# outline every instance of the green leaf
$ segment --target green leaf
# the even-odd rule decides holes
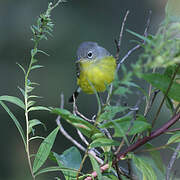
[[[43,51],[38,49],[38,52],[43,54],[47,56],[49,56],[49,54],[47,54],[47,53]]]
[[[33,127],[38,125],[42,125],[44,128],[45,129],[46,129],[45,124],[38,120],[38,119],[34,119],[29,121],[29,126],[28,133],[29,133],[33,132],[34,135],[34,131]]]
[[[115,137],[119,137],[119,134],[121,138],[122,136],[128,146],[130,145],[130,144],[127,137],[126,133],[122,127],[120,126],[115,122],[113,122],[115,133],[113,136]]]
[[[164,170],[164,164],[162,160],[160,152],[157,150],[153,151],[149,151],[150,154],[158,169],[164,174],[165,173]],[[151,149],[155,147],[151,144],[149,143],[147,143],[145,144],[145,145],[147,149]]]
[[[45,66],[40,65],[35,65],[31,67],[31,70],[41,68]]]
[[[180,142],[180,132],[178,132],[176,133],[170,137],[167,143],[167,144],[176,143]]]
[[[0,102],[0,103],[2,106],[6,111],[9,115],[15,124],[20,134],[24,144],[24,145],[26,149],[26,140],[23,129],[22,128],[22,127],[14,115],[6,105],[1,101]]]
[[[0,96],[0,101],[7,101],[12,103],[15,104],[23,109],[25,109],[25,106],[23,101],[18,98],[17,97],[4,95],[5,96]]]
[[[90,145],[90,148],[100,147],[107,146],[117,146],[121,143],[119,142],[111,139],[105,138],[97,138],[99,139],[95,139]]]
[[[92,135],[97,133],[101,133],[101,131],[90,123],[77,116],[73,115],[72,113],[67,110],[59,108],[53,108],[52,107],[51,112],[59,115],[69,123],[74,126],[74,127],[79,129],[84,135],[90,138],[91,138]]]
[[[34,98],[43,98],[40,96],[35,95],[31,95],[27,97],[29,98],[27,99]]]
[[[34,101],[28,101],[27,108],[28,106],[28,108],[32,106],[37,102]]]
[[[97,176],[99,180],[103,180],[102,174],[100,168],[99,164],[97,162],[92,155],[89,154],[89,156],[93,169],[93,170],[97,172]]]
[[[16,63],[21,69],[23,72],[25,76],[26,72],[22,65],[21,65],[18,63]]]
[[[147,160],[148,159],[142,158],[144,157],[139,157],[132,154],[129,154],[130,160],[131,158],[133,162],[136,167],[142,174],[142,178],[140,178],[138,179],[149,180],[157,180],[157,177],[152,167]],[[139,178],[139,173],[137,171],[137,173]]]
[[[104,111],[99,117],[97,121],[100,122],[105,121],[103,120],[109,121],[107,120],[112,120],[118,112],[119,113],[120,113],[126,110],[128,107],[116,106],[106,106],[104,109]]]
[[[104,123],[99,126],[101,128],[114,128],[115,130],[114,138],[115,137],[122,137],[126,134],[129,135],[133,135],[137,133],[140,133],[151,128],[151,125],[145,121],[145,118],[142,118],[142,116],[137,117],[135,121],[134,119],[132,122],[132,117],[130,116],[125,116],[127,117],[120,118]]]
[[[69,177],[73,177],[75,178],[77,174],[78,170],[80,167],[82,159],[81,155],[79,151],[76,147],[74,147],[74,146],[70,148],[63,152],[63,154],[59,155],[57,153],[53,153],[54,157],[55,157],[58,164],[60,168],[67,168],[71,169],[71,171],[67,171],[69,172],[62,170],[62,172],[63,172],[65,176]]]
[[[25,95],[25,93],[24,89],[23,89],[19,87],[18,88],[22,94],[24,98]]]
[[[29,141],[37,139],[43,139],[44,141],[45,138],[41,136],[34,136],[30,138]]]
[[[164,93],[166,92],[170,83],[171,79],[168,77],[162,74],[154,73],[152,74],[143,74],[142,78],[149,82],[153,86],[159,89]],[[180,84],[179,84],[175,82],[174,81],[169,91],[168,96],[173,99],[179,102],[180,102]]]
[[[29,86],[26,87],[27,93],[30,93],[34,88],[35,87]]]
[[[40,174],[47,173],[47,172],[54,172],[54,171],[63,171],[63,170],[65,171],[66,170],[66,171],[70,171],[68,168],[67,169],[66,168],[61,168],[58,166],[47,167],[47,168],[45,168],[38,171],[37,173],[35,173],[35,176],[41,175]],[[71,171],[72,171],[72,170]]]
[[[42,106],[37,106],[33,107],[30,107],[28,110],[28,112],[33,111],[41,110],[50,111],[50,109],[46,107]]]
[[[122,95],[125,96],[127,94],[131,94],[131,92],[129,88],[121,86],[119,86],[114,92],[114,94],[118,95]]]
[[[50,152],[55,140],[57,134],[59,130],[59,127],[56,128],[44,139],[39,148],[34,160],[33,165],[33,173],[37,172],[37,171],[44,163],[48,157]]]
[[[58,163],[61,167],[65,167],[70,168],[76,170],[78,170],[80,167],[82,159],[81,155],[78,149],[74,146],[71,147],[63,152],[63,154],[59,155],[57,153],[53,153]]]
[[[126,31],[135,36],[141,39],[146,42],[147,42],[152,45],[154,46],[156,45],[152,42],[154,41],[152,41],[146,37],[136,33],[132,31],[127,29]]]

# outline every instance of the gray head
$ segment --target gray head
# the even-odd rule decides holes
[[[111,54],[104,48],[100,46],[95,42],[84,42],[80,44],[77,51],[77,57],[78,59],[77,60],[84,59],[91,60],[104,58],[102,57],[106,56],[110,56]]]

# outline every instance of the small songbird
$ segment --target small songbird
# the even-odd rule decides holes
[[[86,93],[89,94],[94,94],[96,89],[97,92],[102,92],[106,90],[107,85],[109,85],[114,79],[115,74],[116,70],[116,59],[104,48],[100,46],[95,42],[82,42],[78,48],[77,53],[76,67],[77,69],[76,76],[77,74],[77,83],[78,87],[71,97],[69,98],[69,102],[73,102],[74,98],[76,99],[78,95],[81,90]]]

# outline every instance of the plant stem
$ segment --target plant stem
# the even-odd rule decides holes
[[[134,144],[133,144],[127,148],[124,152],[120,152],[117,156],[117,157],[116,161],[113,162],[115,163],[119,160],[123,159],[126,155],[127,153],[135,151],[135,150],[143,145],[147,142],[153,139],[166,132],[168,128],[169,128],[174,124],[180,119],[180,112],[174,116],[166,123],[160,128],[151,133],[149,136],[145,136],[144,138],[140,139]]]
[[[31,69],[34,56],[34,54],[31,58],[31,59],[27,72],[25,76],[25,91],[24,95],[25,105],[25,111],[26,127],[26,150],[28,161],[29,166],[30,168],[31,174],[34,180],[35,178],[33,171],[30,157],[29,142],[29,122],[28,107],[28,77]],[[36,41],[34,47],[34,49],[36,49],[38,44],[38,41]]]
[[[168,87],[164,95],[163,100],[162,100],[157,112],[154,119],[153,119],[152,123],[152,127],[154,127],[156,121],[160,113],[162,107],[169,92],[174,80],[177,73],[180,68],[180,64],[179,63],[178,67],[177,67],[175,72],[174,72]]]

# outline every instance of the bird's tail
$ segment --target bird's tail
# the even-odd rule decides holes
[[[73,103],[75,98],[75,100],[76,100],[81,90],[81,89],[82,88],[78,87],[69,99],[68,101],[69,103]]]

